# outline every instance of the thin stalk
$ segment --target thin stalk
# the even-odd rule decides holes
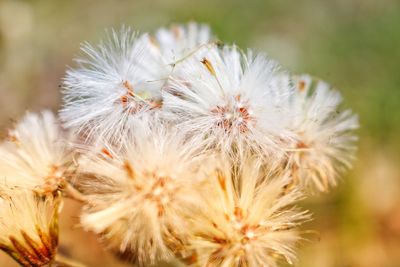
[[[66,197],[68,197],[77,201],[84,203],[88,202],[87,201],[86,197],[79,191],[69,183],[66,183],[64,189],[65,194],[66,192]]]

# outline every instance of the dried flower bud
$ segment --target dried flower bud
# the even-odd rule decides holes
[[[0,198],[0,249],[4,251],[12,257],[23,266],[30,267],[40,267],[52,264],[55,258],[58,242],[58,215],[60,207],[60,196],[39,196],[35,193],[26,191],[19,191],[11,190],[9,195],[2,195]]]

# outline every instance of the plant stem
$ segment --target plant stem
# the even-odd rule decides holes
[[[69,198],[76,200],[83,203],[86,203],[87,201],[86,197],[79,191],[69,183],[66,183],[64,190],[64,191]]]

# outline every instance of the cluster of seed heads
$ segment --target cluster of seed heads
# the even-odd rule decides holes
[[[49,111],[26,114],[15,126],[0,146],[0,248],[23,266],[84,266],[71,260],[66,261],[58,252],[58,215],[61,211],[61,202],[66,196],[81,202],[80,227],[97,235],[105,248],[134,265],[149,266],[165,261],[190,266],[257,266],[278,267],[282,262],[295,263],[296,257],[295,246],[304,238],[298,226],[311,218],[309,213],[296,206],[297,202],[311,194],[327,191],[337,184],[338,177],[351,166],[356,138],[352,132],[358,127],[357,117],[348,110],[341,110],[341,95],[324,82],[307,75],[292,75],[275,62],[264,55],[219,42],[206,25],[190,24],[158,29],[154,34],[138,34],[125,27],[118,31],[109,31],[105,40],[97,45],[82,44],[83,55],[77,58],[75,66],[69,69],[62,83],[63,103],[58,116]]]

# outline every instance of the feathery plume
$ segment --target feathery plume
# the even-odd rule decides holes
[[[99,157],[89,158],[81,164],[83,175],[89,176],[88,182],[82,182],[82,189],[89,200],[81,218],[81,222],[84,228],[100,234],[111,248],[118,250],[120,254],[127,255],[139,264],[146,266],[161,260],[167,260],[171,258],[175,249],[180,246],[184,233],[187,229],[185,219],[182,215],[184,210],[195,208],[198,202],[196,186],[200,181],[202,172],[198,166],[200,158],[176,131],[162,127],[162,123],[148,125],[144,124],[136,124],[137,130],[131,140],[131,144],[124,155],[116,155],[111,151]]]
[[[15,187],[28,189],[43,194],[50,194],[62,187],[65,183],[67,174],[70,170],[72,165],[72,154],[68,144],[70,137],[61,128],[52,112],[48,111],[44,111],[39,114],[31,113],[27,113],[23,119],[16,125],[15,129],[9,131],[8,140],[4,141],[0,147],[0,164],[1,182],[11,188]]]
[[[358,118],[349,110],[339,111],[339,106],[342,102],[342,98],[339,92],[331,89],[329,85],[322,81],[313,79],[308,75],[301,75],[294,78],[295,87],[296,89],[289,102],[289,109],[291,113],[287,122],[290,130],[294,132],[297,137],[289,141],[290,147],[288,155],[289,161],[289,168],[294,178],[294,181],[301,184],[312,191],[325,191],[330,187],[336,185],[336,181],[339,173],[351,166],[352,161],[356,147],[354,142],[358,139],[354,134],[354,130],[358,128]]]
[[[279,258],[283,258],[291,264],[296,258],[294,250],[294,246],[301,238],[295,228],[301,223],[309,218],[308,213],[294,208],[293,204],[303,196],[297,188],[285,192],[285,187],[290,181],[288,176],[277,179],[269,179],[273,173],[266,174],[261,168],[261,161],[250,159],[242,162],[238,169],[234,170],[235,166],[228,164],[222,165],[209,180],[209,185],[202,190],[203,200],[202,211],[192,215],[190,228],[191,234],[189,245],[195,252],[191,264],[195,266],[246,266],[251,267],[262,266],[277,267]]]
[[[199,25],[193,23],[186,26],[174,26],[171,30],[159,29],[153,38],[146,34],[140,36],[129,28],[122,28],[119,33],[113,30],[109,35],[108,39],[95,47],[87,43],[81,48],[87,57],[77,59],[78,67],[68,71],[63,83],[64,105],[60,113],[65,126],[72,129],[89,141],[100,139],[104,140],[113,145],[119,144],[134,128],[135,122],[141,119],[141,115],[158,111],[162,106],[161,92],[175,66],[175,60],[181,60],[204,43],[208,43],[211,38],[209,28],[205,26]]]
[[[88,141],[99,138],[107,141],[111,144],[117,144],[126,136],[143,113],[155,111],[161,106],[161,88],[168,75],[166,69],[154,61],[150,53],[146,35],[140,36],[129,28],[122,28],[119,32],[111,31],[106,41],[95,46],[85,43],[82,48],[87,57],[77,59],[78,67],[68,71],[63,83],[64,103],[60,116],[67,128],[72,128],[74,132],[82,136]]]
[[[175,63],[180,61],[195,54],[200,50],[213,43],[215,38],[212,33],[210,28],[206,25],[191,22],[191,23],[181,25],[181,24],[172,25],[170,28],[161,28],[157,30],[154,36],[150,36],[149,40],[154,53],[159,56],[166,65],[174,67]]]
[[[174,93],[165,92],[164,97],[165,109],[168,113],[167,117],[178,124],[179,129],[198,139],[205,139],[207,146],[211,149],[217,149],[232,156],[236,154],[242,155],[250,151],[261,156],[277,153],[281,150],[277,145],[278,140],[283,136],[289,137],[290,133],[281,126],[281,122],[285,113],[280,106],[291,95],[292,87],[279,88],[274,81],[274,77],[279,74],[279,66],[274,62],[260,55],[253,57],[250,52],[245,56],[235,47],[225,47],[221,50],[215,47],[209,49],[206,56],[201,60],[194,58],[189,59],[173,74],[169,85]]]

